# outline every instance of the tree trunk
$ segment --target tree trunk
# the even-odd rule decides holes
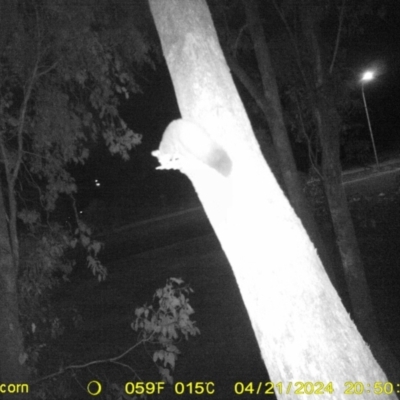
[[[293,154],[289,138],[284,121],[278,88],[268,48],[256,3],[254,0],[242,0],[245,10],[248,25],[254,46],[257,61],[262,81],[265,102],[261,102],[263,110],[269,126],[278,158],[281,172],[290,202],[302,222],[312,241],[318,250],[328,274],[334,286],[338,289],[337,283],[335,277],[333,261],[327,251],[324,244],[313,214],[312,210],[306,198],[296,165]]]
[[[318,125],[318,134],[321,139],[322,155],[322,165],[325,191],[329,206],[336,238],[341,257],[345,277],[354,318],[357,326],[364,338],[370,346],[374,355],[384,369],[390,381],[396,381],[400,368],[400,364],[392,352],[389,345],[381,336],[375,314],[360,252],[342,181],[342,173],[339,154],[340,150],[339,143],[339,130],[338,121],[339,117],[334,107],[326,104],[327,99],[319,98],[318,105],[314,109]]]
[[[342,181],[342,172],[340,158],[340,119],[333,102],[331,93],[325,89],[327,86],[317,34],[316,20],[311,6],[303,6],[302,23],[309,49],[309,53],[314,64],[314,81],[311,86],[315,87],[315,93],[310,93],[317,132],[322,147],[322,167],[324,179],[324,185],[337,242],[341,257],[345,277],[354,318],[358,328],[366,341],[370,345],[375,356],[384,369],[390,381],[396,381],[400,368],[400,364],[391,351],[387,343],[382,339],[378,327],[360,252]]]
[[[6,213],[2,191],[0,185],[0,339],[0,375],[1,383],[9,384],[28,383],[28,377],[27,370],[24,364],[26,356],[24,349],[22,332],[19,320],[18,295],[17,292],[17,270],[14,264],[7,225]],[[28,398],[26,394],[24,395],[2,393],[1,398],[10,399]]]
[[[386,377],[369,350],[343,306],[326,273],[310,240],[263,158],[224,59],[205,0],[149,0],[150,5],[174,86],[183,119],[174,123],[166,130],[157,155],[163,168],[178,168],[188,176],[195,188],[234,272],[271,380],[276,383],[282,382],[283,387],[275,386],[277,398],[299,399],[290,383],[298,382],[324,383],[313,386],[312,398],[322,398],[316,393],[324,393],[336,399],[347,399],[345,389],[354,390],[347,382],[386,382]],[[364,392],[363,399],[376,398],[376,394]],[[332,385],[335,394],[328,393]]]

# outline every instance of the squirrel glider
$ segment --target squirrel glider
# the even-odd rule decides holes
[[[226,178],[230,175],[232,167],[232,162],[226,151],[210,137],[206,131],[196,123],[181,119],[177,119],[169,124],[164,133],[158,150],[152,152],[152,155],[158,158],[160,165],[157,169],[181,169],[184,162],[191,160],[195,160],[213,169]]]

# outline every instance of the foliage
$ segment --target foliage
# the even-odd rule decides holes
[[[90,141],[96,142],[101,135],[112,153],[119,153],[125,159],[129,158],[128,151],[140,141],[140,136],[129,129],[118,113],[118,106],[122,99],[139,90],[129,65],[133,60],[141,63],[150,61],[148,55],[149,47],[141,34],[132,25],[128,31],[128,24],[133,21],[129,6],[118,30],[111,16],[106,20],[100,11],[107,8],[109,2],[103,1],[93,3],[89,1],[79,7],[63,1],[44,3],[32,0],[22,4],[18,16],[18,23],[1,56],[1,86],[2,100],[0,104],[2,161],[5,169],[12,173],[18,171],[21,161],[31,177],[35,176],[41,180],[41,200],[47,210],[53,210],[59,193],[71,194],[76,191],[76,186],[66,167],[68,163],[83,163],[88,158]]]
[[[101,281],[105,279],[107,274],[107,269],[103,266],[98,258],[98,254],[102,247],[102,243],[92,239],[91,236],[92,233],[90,228],[82,221],[78,219],[78,226],[74,232],[76,236],[70,243],[70,247],[74,248],[78,242],[79,242],[86,251],[87,255],[86,258],[88,267],[90,268],[93,273],[93,275],[97,276],[98,280]]]
[[[123,367],[128,373],[127,378],[132,382],[132,374],[136,377],[136,381],[140,383],[153,381],[150,379],[142,379],[130,364],[128,356],[133,355],[133,351],[141,348],[145,350],[147,355],[149,345],[153,349],[152,360],[156,365],[163,381],[173,384],[172,374],[180,351],[177,346],[177,342],[184,336],[187,341],[190,336],[196,336],[200,331],[195,322],[191,320],[191,315],[195,312],[189,304],[188,295],[194,291],[179,278],[169,278],[163,288],[157,289],[153,297],[153,305],[144,305],[135,309],[136,318],[131,325],[132,329],[138,333],[137,340],[131,347],[116,356],[90,361],[83,364],[63,366],[57,371],[38,380],[39,385],[34,385],[36,396],[41,399],[47,399],[50,395],[54,397],[55,393],[60,397],[65,397],[71,395],[72,379],[79,382],[90,381],[99,375],[103,376],[100,371],[105,364],[112,365],[118,368],[118,377],[124,376],[121,370]],[[144,397],[130,397],[125,393],[124,384],[114,382],[110,375],[110,369],[107,369],[107,382],[104,382],[104,399],[135,399]],[[85,372],[89,372],[89,379],[82,378]],[[132,360],[136,359],[137,353]],[[86,385],[80,384],[81,387]]]
[[[77,218],[75,232],[68,233],[53,224],[53,217],[60,195],[72,198],[78,187],[68,168],[74,164],[84,163],[98,140],[104,140],[112,154],[120,154],[124,160],[129,158],[129,151],[141,141],[141,136],[130,129],[120,115],[118,109],[121,103],[140,90],[135,78],[133,67],[138,68],[151,64],[150,55],[151,47],[145,35],[137,28],[140,18],[136,5],[117,0],[88,0],[83,3],[64,0],[15,0],[4,4],[0,18],[0,165],[0,194],[5,196],[8,226],[0,230],[1,236],[9,235],[15,274],[19,273],[19,288],[22,301],[20,312],[24,321],[30,355],[33,362],[39,357],[39,349],[45,346],[49,337],[57,337],[62,331],[58,316],[52,315],[46,305],[46,293],[57,285],[58,279],[66,277],[72,265],[64,256],[66,249],[80,244],[86,249],[88,266],[102,280],[107,272],[96,257],[102,245],[91,239],[91,230]],[[21,257],[19,243],[26,247]],[[23,230],[17,221],[17,217],[25,224]],[[47,326],[48,333],[43,335]],[[36,224],[35,231],[30,230]]]
[[[153,299],[157,305],[145,305],[135,310],[136,319],[132,324],[132,329],[140,333],[139,337],[144,341],[152,344],[157,347],[153,354],[153,360],[157,365],[163,380],[172,384],[173,380],[171,373],[174,370],[176,361],[180,352],[176,345],[176,343],[183,335],[187,341],[190,335],[194,336],[200,333],[194,322],[189,317],[195,312],[190,305],[187,295],[194,291],[188,286],[183,286],[183,280],[179,278],[168,278],[165,288],[157,289]]]
[[[65,323],[72,322],[75,326],[80,323],[81,318],[74,306],[64,310],[62,314],[57,313],[50,300],[51,293],[63,282],[68,281],[68,276],[72,271],[74,261],[66,256],[73,240],[70,233],[57,224],[52,224],[46,227],[36,225],[34,229],[22,236],[20,242],[20,267],[18,283],[19,295],[20,317],[24,332],[26,356],[27,362],[32,372],[36,374],[36,365],[40,357],[52,350],[52,342],[64,333]]]
[[[118,110],[121,98],[138,91],[131,67],[133,61],[139,65],[150,62],[149,54],[150,47],[133,23],[133,9],[125,5],[109,1],[87,2],[81,7],[66,1],[46,2],[31,0],[20,4],[13,12],[15,26],[1,50],[0,69],[0,146],[1,152],[0,165],[4,170],[7,185],[10,232],[13,251],[17,252],[17,233],[15,209],[20,209],[19,217],[28,224],[45,212],[47,220],[55,209],[57,200],[61,193],[72,197],[78,188],[68,170],[69,164],[84,163],[90,152],[90,148],[102,136],[112,154],[118,153],[127,160],[129,150],[140,142],[141,136],[130,130],[120,116]],[[97,259],[101,244],[90,240],[91,230],[77,219],[76,239],[88,250],[88,266],[102,279],[106,272]],[[112,11],[106,19],[100,11]],[[16,191],[23,202],[17,203]],[[126,8],[125,12],[121,13],[121,7]],[[107,9],[114,3],[112,10]]]

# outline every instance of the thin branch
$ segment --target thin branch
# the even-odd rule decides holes
[[[234,45],[233,48],[234,54],[236,58],[237,56],[237,54],[238,44],[243,33],[244,33],[245,29],[247,29],[247,25],[244,25],[240,30],[238,34]]]
[[[18,139],[18,151],[17,160],[15,164],[11,178],[11,183],[10,181],[11,186],[14,186],[19,171],[22,158],[23,148],[23,133],[25,122],[25,117],[27,110],[28,100],[29,102],[33,86],[36,79],[39,59],[37,59],[32,73],[32,76],[29,82],[26,90],[21,108],[18,125],[18,133],[17,131]]]
[[[125,364],[116,362],[129,353],[137,347],[142,344],[151,339],[151,335],[153,337],[154,331],[149,337],[138,342],[119,355],[111,358],[104,359],[91,361],[87,363],[83,364],[75,365],[70,365],[64,368],[62,366],[59,371],[53,373],[43,377],[30,384],[33,385],[43,381],[65,373],[68,370],[75,370],[80,369],[87,368],[93,365],[108,363],[112,363],[116,364],[125,365]]]
[[[291,43],[296,55],[295,59],[301,75],[303,79],[304,83],[307,88],[309,88],[308,81],[304,73],[303,68],[301,62],[301,58],[297,44],[297,42],[294,36],[287,20],[284,14],[281,9],[277,6],[276,0],[272,0],[273,4],[285,27],[288,33],[290,40]]]
[[[335,61],[337,56],[340,40],[342,30],[342,26],[344,18],[344,16],[345,4],[346,0],[343,0],[343,2],[341,8],[339,19],[339,23],[335,45],[335,47],[333,55],[331,64],[329,68],[329,74],[332,74]]]
[[[45,206],[43,202],[42,201],[43,196],[42,191],[39,185],[34,178],[29,167],[27,166],[25,162],[22,162],[22,166],[24,167],[25,171],[27,174],[27,178],[26,178],[28,182],[32,187],[38,191],[39,195],[39,201],[43,209],[45,209]]]
[[[300,121],[300,124],[304,138],[306,139],[307,145],[307,150],[308,156],[311,166],[317,173],[322,181],[324,181],[324,179],[317,166],[317,164],[316,160],[317,156],[313,154],[312,146],[311,143],[311,139],[307,133],[305,126],[299,101],[298,97],[296,92],[295,96],[297,109]]]
[[[112,362],[112,363],[123,367],[131,371],[137,380],[142,381],[143,381],[142,379],[137,373],[131,366],[121,362],[115,361]]]
[[[3,135],[1,132],[0,137],[0,147],[2,156],[2,160],[4,164],[5,168],[7,182],[9,179],[11,179],[10,172],[9,162],[5,146],[3,139]]]
[[[46,69],[41,72],[40,72],[37,74],[37,78],[38,80],[41,76],[45,75],[52,70],[58,65],[59,61],[54,62],[51,66],[50,66]]]

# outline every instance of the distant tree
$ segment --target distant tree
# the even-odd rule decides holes
[[[278,398],[293,399],[299,397],[289,385],[293,382],[323,382],[320,386],[311,388],[336,399],[345,399],[346,382],[387,382],[386,377],[348,315],[330,281],[300,221],[293,211],[263,158],[223,56],[206,2],[202,0],[170,0],[166,1],[148,0],[159,35],[183,119],[175,121],[165,131],[158,151],[154,152],[164,169],[179,169],[189,177],[195,188],[234,272],[269,374],[272,382],[282,382],[283,388],[276,386],[274,391]],[[382,386],[378,385],[372,389],[375,393],[363,394],[363,398],[375,398]],[[388,398],[396,398],[392,391]]]
[[[0,5],[0,246],[0,375],[2,382],[20,382],[28,380],[27,360],[29,356],[24,348],[23,336],[19,318],[17,283],[21,270],[19,220],[26,224],[25,231],[46,225],[60,195],[73,195],[78,188],[68,170],[69,165],[85,162],[89,156],[90,145],[100,139],[104,140],[112,154],[119,154],[127,160],[131,148],[140,143],[140,136],[128,128],[118,112],[119,101],[140,90],[131,68],[150,64],[150,42],[138,28],[143,21],[133,3],[128,7],[125,1],[107,0],[78,2],[44,0],[13,1],[5,0]],[[74,245],[78,239],[88,250],[91,270],[101,277],[106,272],[95,257],[100,245],[91,240],[88,229],[78,220],[77,239],[71,239],[70,244]]]
[[[341,258],[344,276],[346,281],[354,319],[365,340],[371,346],[373,353],[391,380],[395,379],[400,365],[386,342],[381,335],[372,302],[359,247],[342,180],[342,172],[340,156],[340,136],[343,126],[342,115],[351,101],[344,83],[343,68],[344,57],[340,44],[344,35],[362,28],[357,25],[357,18],[371,12],[373,2],[369,1],[361,3],[343,1],[337,9],[334,2],[316,2],[305,0],[289,4],[283,3],[279,8],[277,0],[272,0],[285,26],[287,34],[286,39],[275,43],[281,50],[275,52],[279,60],[283,48],[288,49],[285,53],[286,62],[282,62],[281,74],[286,78],[286,84],[291,86],[292,102],[301,104],[300,113],[296,113],[300,120],[308,120],[308,129],[304,129],[304,137],[310,142],[313,133],[321,153],[321,168],[320,173]],[[337,28],[334,35],[329,36],[323,30],[323,24],[333,12],[336,17]]]

